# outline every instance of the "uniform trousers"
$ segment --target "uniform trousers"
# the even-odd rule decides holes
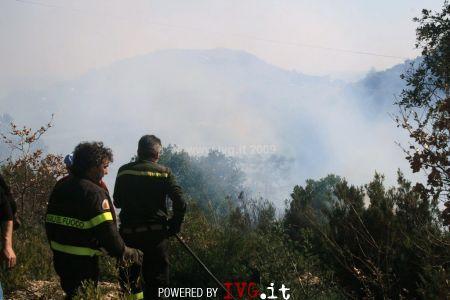
[[[82,286],[86,282],[91,281],[95,287],[98,283],[99,275],[99,268],[98,257],[82,256],[72,255],[54,251],[54,268],[60,279],[61,286],[66,294],[66,299],[71,299],[76,293],[78,288]]]
[[[142,251],[144,255],[143,260],[142,268],[137,265],[132,265],[126,268],[119,268],[119,272],[121,285],[124,290],[135,294],[141,289],[143,290],[145,299],[158,299],[158,288],[163,287],[168,287],[169,283],[168,239],[166,230],[149,230],[142,232],[125,233],[120,229],[121,236],[128,247],[136,248]]]

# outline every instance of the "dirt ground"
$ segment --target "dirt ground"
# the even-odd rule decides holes
[[[28,288],[21,290],[15,291],[10,297],[4,298],[10,300],[26,300],[35,299],[58,300],[64,300],[64,293],[61,288],[57,279],[50,281],[30,281],[28,284]],[[99,285],[101,290],[105,292],[106,295],[101,299],[109,300],[116,299],[120,299],[118,292],[119,286],[116,284],[108,282],[100,282]]]

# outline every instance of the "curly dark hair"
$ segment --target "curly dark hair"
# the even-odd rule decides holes
[[[100,167],[103,163],[106,160],[113,163],[113,157],[112,150],[104,146],[102,142],[83,142],[77,145],[73,153],[73,164],[71,169],[74,175],[78,177],[84,177],[87,171],[93,167]]]

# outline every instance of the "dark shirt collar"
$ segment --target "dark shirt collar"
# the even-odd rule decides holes
[[[142,159],[138,158],[138,162],[143,162],[147,163],[156,164],[156,161],[149,160],[145,159]]]

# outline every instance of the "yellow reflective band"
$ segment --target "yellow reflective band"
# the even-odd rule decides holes
[[[162,177],[166,178],[170,175],[168,173],[164,173],[147,171],[138,171],[130,170],[126,170],[118,173],[117,177],[119,177],[123,175],[134,175],[139,176],[158,177]]]
[[[46,215],[46,223],[52,223],[64,226],[73,227],[79,229],[89,229],[98,225],[106,221],[112,221],[113,217],[111,212],[105,212],[87,221],[83,221],[78,219],[67,217],[50,214]]]
[[[74,255],[85,256],[103,255],[104,254],[100,251],[95,249],[85,247],[81,247],[66,245],[60,244],[54,241],[51,241],[51,248],[54,250],[65,253]]]
[[[137,300],[144,299],[144,296],[143,292],[138,292],[140,293],[132,294],[128,296],[127,297],[128,300]]]
[[[100,214],[88,221],[90,225],[90,227],[88,228],[94,227],[106,221],[112,221],[113,219],[112,213],[110,212],[107,212]]]

